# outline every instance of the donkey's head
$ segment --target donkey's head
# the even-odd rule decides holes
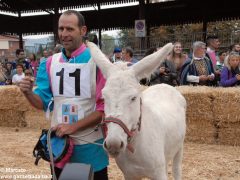
[[[103,74],[107,81],[105,86],[102,91],[102,95],[104,99],[105,105],[105,114],[106,118],[105,121],[108,125],[108,129],[107,136],[104,143],[104,147],[111,155],[116,156],[125,149],[128,144],[129,139],[131,138],[135,131],[137,131],[140,125],[141,115],[141,87],[138,81],[143,78],[148,77],[159,67],[161,63],[166,57],[174,46],[170,43],[165,46],[160,50],[144,58],[137,63],[129,67],[124,68],[114,64],[112,64],[98,48],[95,44],[89,42],[88,45],[93,59],[101,70]]]

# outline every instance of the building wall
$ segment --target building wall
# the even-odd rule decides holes
[[[1,41],[0,42],[0,59],[3,60],[8,59],[8,61],[12,61],[16,59],[16,55],[15,54],[17,48],[18,50],[19,46],[19,41],[7,40],[3,40]]]

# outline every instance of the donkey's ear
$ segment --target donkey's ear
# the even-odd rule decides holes
[[[119,69],[113,65],[110,61],[101,51],[95,44],[91,42],[87,42],[87,46],[89,47],[91,55],[93,60],[97,65],[99,67],[103,74],[106,79],[110,76],[111,73],[115,72]]]
[[[166,59],[168,54],[173,50],[173,44],[171,43],[169,43],[156,52],[150,55],[145,57],[141,60],[132,66],[133,69],[138,80],[140,80],[143,78],[150,77],[151,74],[158,68],[159,68],[160,64]]]

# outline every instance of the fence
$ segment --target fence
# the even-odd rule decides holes
[[[102,42],[102,47],[103,51],[107,54],[113,52],[108,50],[110,49],[114,50],[114,46],[122,47],[126,47],[129,46],[133,48],[135,56],[140,57],[142,57],[147,49],[151,47],[160,47],[164,45],[169,42],[174,42],[179,41],[183,44],[183,49],[187,51],[190,51],[193,42],[196,41],[204,41],[204,39],[205,33],[201,32],[196,32],[198,33],[191,33],[181,34],[177,33],[171,34],[167,34],[163,36],[155,37],[157,36],[152,36],[141,38],[131,37],[123,39],[124,38],[112,39],[103,39]],[[226,32],[222,32],[214,33],[217,34],[221,43],[220,49],[221,48],[228,48],[231,44],[236,43],[240,43],[240,32]],[[114,43],[109,43],[110,41],[114,41]],[[113,47],[108,47],[108,46],[112,46]],[[208,33],[211,34],[213,33]]]

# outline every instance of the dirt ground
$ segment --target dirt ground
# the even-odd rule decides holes
[[[41,159],[38,166],[34,166],[34,159],[32,153],[33,148],[42,130],[22,128],[12,128],[0,127],[0,179],[50,179],[49,164]],[[184,157],[183,162],[183,179],[192,180],[240,180],[240,146],[236,147],[231,146],[211,145],[201,144],[185,143]],[[110,158],[109,174],[110,180],[122,180],[123,176],[112,158]],[[171,170],[169,167],[169,179],[172,179]]]

